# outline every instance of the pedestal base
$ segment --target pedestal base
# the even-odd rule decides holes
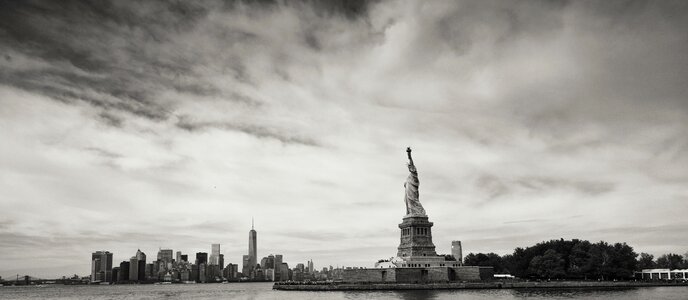
[[[406,260],[412,257],[437,257],[432,239],[432,235],[431,228],[434,224],[428,221],[428,216],[405,216],[399,226],[401,233],[401,237],[397,255],[399,257]]]

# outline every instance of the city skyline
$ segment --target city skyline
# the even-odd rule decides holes
[[[166,282],[187,283],[191,282],[206,283],[237,281],[283,281],[311,279],[315,280],[332,279],[338,275],[332,272],[334,266],[323,267],[323,273],[316,270],[312,259],[308,260],[305,269],[303,263],[297,263],[295,268],[290,269],[288,263],[283,261],[283,254],[270,254],[262,258],[257,266],[257,232],[254,227],[253,217],[248,242],[248,255],[243,256],[243,267],[239,270],[239,265],[229,262],[225,264],[224,255],[221,251],[221,244],[211,244],[211,253],[209,257],[207,252],[196,252],[194,261],[188,261],[188,255],[180,251],[176,251],[176,261],[173,257],[174,249],[168,249],[158,248],[157,259],[147,261],[145,252],[138,249],[135,255],[128,260],[122,261],[118,267],[113,265],[113,253],[101,250],[93,252],[91,256],[91,272],[87,282],[98,284],[113,284]],[[73,278],[69,275],[62,276],[62,279],[77,279],[81,277],[75,273]]]
[[[260,235],[256,260],[274,251],[294,262],[315,261],[317,265],[370,266],[397,253],[399,224],[404,213],[404,179],[408,174],[405,149],[411,146],[421,182],[419,200],[433,220],[432,234],[437,254],[450,254],[452,241],[461,241],[463,255],[480,252],[511,253],[513,249],[559,238],[628,243],[636,252],[685,254],[688,199],[688,70],[687,1],[353,1],[215,2],[43,1],[1,2],[0,7],[0,197],[0,277],[27,274],[46,277],[90,273],[88,258],[98,249],[114,253],[113,264],[131,259],[132,250],[141,249],[152,260],[160,247],[186,253],[212,252],[208,245],[221,244],[225,263],[242,264],[250,218],[255,216]]]

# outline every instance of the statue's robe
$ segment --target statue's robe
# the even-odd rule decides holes
[[[407,215],[411,215],[424,216],[426,215],[425,211],[421,204],[419,200],[419,190],[418,192],[419,182],[417,172],[410,172],[405,184],[404,183],[406,193],[405,198],[406,205],[407,209]]]

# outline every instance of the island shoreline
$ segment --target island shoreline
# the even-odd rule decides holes
[[[628,288],[649,287],[672,286],[679,286],[688,287],[688,283],[656,282],[611,282],[567,281],[541,282],[476,282],[454,283],[333,283],[321,284],[317,283],[281,284],[277,284],[273,285],[273,289],[277,290],[294,291],[363,291],[374,290],[378,291],[389,290],[451,290],[474,289],[607,289]]]

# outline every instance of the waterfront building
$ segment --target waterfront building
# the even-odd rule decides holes
[[[302,281],[304,280],[304,276],[303,269],[297,267],[292,270],[292,274],[291,277],[292,277],[294,281]]]
[[[184,282],[190,281],[191,273],[190,271],[186,269],[182,269],[179,273],[180,273],[179,276],[181,281]]]
[[[181,257],[181,261],[188,262],[188,255],[184,254],[182,254]]]
[[[120,282],[124,282],[129,281],[130,273],[130,262],[128,261],[123,261],[122,263],[121,261],[119,268],[119,272],[117,281]]]
[[[119,281],[119,277],[120,267],[113,267],[111,272],[112,276],[112,282],[116,282]]]
[[[132,258],[131,256],[129,263],[130,263],[129,274],[129,281],[138,281],[138,261],[136,257],[134,255]]]
[[[91,274],[90,281],[91,283],[100,282],[102,281],[102,276],[100,273],[99,268],[101,264],[101,261],[99,257],[95,257],[97,258],[92,258],[91,265]]]
[[[195,264],[192,264],[191,266],[190,279],[188,280],[198,282],[199,280],[199,266]]]
[[[275,281],[283,281],[282,276],[282,270],[283,256],[279,254],[275,255],[274,256],[274,266],[273,266],[275,270]]]
[[[181,251],[177,251],[176,254],[175,260],[178,264],[179,263],[182,261],[182,253]]]
[[[198,266],[198,282],[203,283],[207,282],[207,267],[206,263],[200,263]]]
[[[158,260],[152,262],[153,266],[152,269],[152,273],[156,276],[154,277],[159,277],[161,271],[164,271],[164,264],[162,261]]]
[[[639,272],[634,273],[636,279],[647,280],[683,280],[688,279],[688,269],[644,269]]]
[[[222,280],[222,271],[219,267],[219,265],[210,265],[210,264],[206,266],[206,281],[209,282],[217,282]]]
[[[276,280],[283,281],[287,281],[291,279],[290,272],[290,270],[288,265],[289,264],[284,262],[279,265],[279,278]]]
[[[238,269],[238,265],[236,264],[228,263],[226,267],[224,269],[224,277],[229,280],[234,280],[239,279]]]
[[[112,258],[113,254],[107,251],[97,251],[92,253],[91,276],[91,282],[113,282],[112,271]]]
[[[130,261],[129,274],[129,281],[141,281],[145,280],[145,274],[146,256],[143,252],[138,249],[136,255],[131,257],[129,263]]]
[[[154,271],[154,263],[147,263],[145,266],[145,276],[146,280],[152,280],[157,279],[155,275],[157,274]]]
[[[271,268],[269,269],[264,269],[264,272],[265,280],[270,281],[275,281],[275,270]]]
[[[246,277],[250,277],[250,269],[251,271],[250,264],[249,255],[243,255],[242,258],[242,274]]]
[[[225,264],[224,261],[224,254],[219,254],[218,263],[219,268],[220,270],[224,269]]]

